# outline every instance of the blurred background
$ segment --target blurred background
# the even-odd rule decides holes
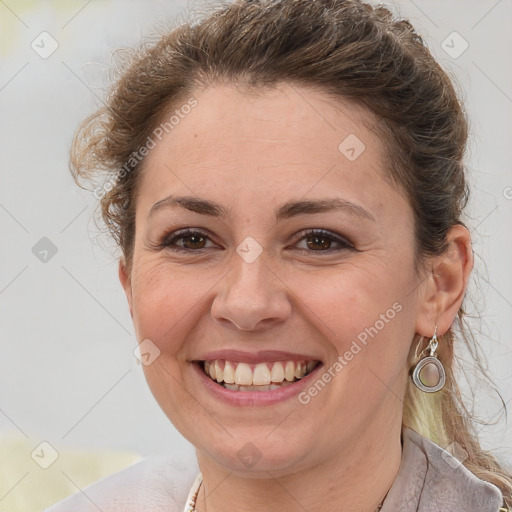
[[[117,277],[117,252],[107,237],[101,236],[92,219],[97,204],[91,192],[77,188],[67,169],[69,146],[78,123],[100,105],[109,77],[111,54],[116,48],[131,47],[186,18],[190,10],[203,4],[176,0],[0,0],[0,142],[1,146],[0,236],[0,511],[34,512],[106,475],[153,454],[167,452],[178,459],[189,460],[195,455],[192,448],[171,425],[151,396],[134,353],[136,342],[126,301]],[[473,233],[476,268],[469,292],[470,311],[481,316],[474,326],[504,402],[512,405],[512,63],[510,59],[512,7],[511,0],[406,0],[382,3],[412,21],[444,68],[455,80],[470,117],[472,131],[467,159],[473,193],[469,205],[467,222]],[[512,465],[512,425],[501,416],[498,396],[474,384],[480,398],[475,408],[484,420],[495,425],[480,428],[484,445]]]

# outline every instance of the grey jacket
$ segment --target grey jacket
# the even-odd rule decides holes
[[[404,429],[402,459],[397,476],[384,502],[381,512],[498,512],[502,504],[502,494],[497,487],[478,478],[465,468],[453,455],[409,429]],[[96,483],[51,507],[45,512],[143,512],[183,512],[191,488],[199,472],[196,462],[189,464],[179,463],[169,457],[151,457]]]

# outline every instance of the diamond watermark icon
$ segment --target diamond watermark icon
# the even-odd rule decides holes
[[[55,256],[58,250],[57,246],[49,239],[46,237],[42,237],[32,248],[32,252],[42,263],[46,263]]]
[[[47,469],[58,459],[59,455],[56,449],[46,441],[42,441],[31,453],[31,458],[43,469]]]
[[[251,237],[247,237],[240,243],[236,249],[236,251],[242,258],[245,262],[250,263],[254,262],[259,256],[263,251],[263,249],[259,243],[255,239]]]
[[[45,31],[42,31],[31,43],[31,48],[43,59],[47,59],[58,49],[59,45],[56,39],[52,35]]]
[[[261,459],[262,455],[261,451],[252,443],[248,442],[238,451],[237,456],[246,467],[251,468]]]
[[[466,51],[470,44],[464,39],[460,33],[455,31],[451,33],[442,41],[441,46],[444,51],[453,59],[457,59]]]
[[[442,453],[442,457],[445,462],[453,469],[457,468],[466,460],[468,456],[468,452],[457,443],[453,441]]]
[[[160,356],[161,352],[157,345],[153,343],[150,339],[145,339],[136,347],[133,352],[137,360],[145,366],[149,366]]]
[[[338,149],[349,161],[355,161],[364,151],[366,147],[364,143],[354,134],[350,134],[339,144]]]

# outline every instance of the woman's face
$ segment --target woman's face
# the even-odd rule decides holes
[[[354,104],[337,102],[320,92],[287,84],[256,96],[222,84],[196,93],[197,103],[147,155],[137,202],[135,245],[131,275],[119,272],[128,298],[139,342],[143,342],[145,376],[157,401],[176,427],[198,448],[198,455],[234,471],[270,471],[286,474],[350,452],[363,438],[368,449],[378,446],[380,432],[399,431],[407,373],[407,356],[421,316],[422,278],[414,272],[412,210],[406,199],[384,178],[384,149],[378,135],[369,128],[376,120]],[[236,382],[226,387],[205,374],[205,360],[216,379]]]

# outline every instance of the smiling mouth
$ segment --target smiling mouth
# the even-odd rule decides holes
[[[269,391],[290,385],[306,376],[319,365],[320,361],[312,360],[292,361],[270,361],[253,364],[224,360],[208,360],[199,362],[205,374],[213,381],[227,389],[237,391]]]

